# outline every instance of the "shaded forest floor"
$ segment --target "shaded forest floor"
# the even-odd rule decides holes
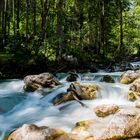
[[[76,65],[75,62],[61,61],[60,62],[54,61],[47,61],[45,58],[40,60],[36,60],[36,62],[33,61],[34,60],[29,60],[32,62],[28,62],[28,63],[23,59],[22,61],[17,58],[13,57],[11,53],[10,55],[0,53],[0,79],[4,79],[23,78],[30,74],[37,74],[45,72],[50,72],[54,74],[60,72],[68,72],[73,71],[81,73],[88,72],[96,72],[100,70],[106,70],[110,72],[115,71],[113,68],[116,64],[121,67],[120,69],[123,71],[129,69],[126,65],[128,65],[128,62],[140,60],[140,57],[135,57],[135,56],[127,58],[124,59],[126,60],[118,59],[118,58],[115,60],[103,59],[97,60],[90,62],[89,61],[85,62],[78,62]]]

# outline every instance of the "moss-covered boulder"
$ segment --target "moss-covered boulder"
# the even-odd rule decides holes
[[[140,108],[140,100],[137,100],[135,103],[135,107],[138,108]]]
[[[68,90],[72,91],[72,92],[76,91],[77,95],[79,98],[80,99],[87,100],[91,100],[95,98],[96,98],[97,94],[97,92],[99,88],[96,84],[90,83],[74,83],[74,87],[72,86],[70,86]]]
[[[54,139],[51,140],[87,140],[81,137],[76,136],[78,135],[67,133],[64,134]]]
[[[12,133],[9,135],[11,136],[7,137],[9,138],[4,140],[88,140],[82,137],[79,137],[77,134],[67,133],[59,129],[57,129],[46,127],[45,126],[39,127],[33,124],[27,124],[29,125],[25,124],[27,125],[24,124],[24,125],[16,130]]]
[[[60,82],[56,79],[55,79],[53,75],[49,73],[41,73],[43,74],[35,75],[29,75],[24,78],[24,84],[25,82],[24,89],[24,90],[29,91],[33,91],[44,88],[52,88],[60,84]]]
[[[135,92],[131,91],[128,91],[128,100],[133,101],[137,100],[137,96],[136,96]]]
[[[5,136],[3,140],[8,140],[8,137],[10,136]]]
[[[94,122],[95,124],[95,120],[93,119],[89,119],[91,120],[86,120],[80,121],[76,123],[74,128],[72,129],[72,133],[77,134],[78,134],[83,137],[86,139],[84,140],[91,140],[89,139],[94,140],[93,138],[95,138],[93,132],[93,131],[95,127]]]
[[[66,81],[70,82],[74,82],[77,81],[78,75],[76,73],[72,72],[70,72],[66,79]]]
[[[83,84],[84,83],[80,83],[74,82],[76,83],[72,83],[67,90],[67,93],[65,94],[60,95],[62,96],[58,96],[61,98],[56,98],[53,102],[55,103],[53,104],[58,104],[68,101],[75,100],[79,99],[77,100],[91,100],[95,98],[96,98],[97,92],[99,88],[97,85],[89,83]]]
[[[63,135],[65,132],[61,130],[57,129],[54,129],[46,127],[39,127],[33,124],[28,124],[30,125],[25,124],[24,125],[16,130],[12,133],[10,135],[8,139],[9,140],[53,140],[61,135]]]
[[[101,82],[114,83],[115,83],[115,82],[114,78],[110,75],[104,75],[101,80]]]
[[[98,106],[94,108],[94,110],[97,116],[100,117],[105,117],[109,115],[114,114],[119,110],[119,107],[118,106],[113,104],[111,105],[103,105],[105,104]]]
[[[122,74],[120,79],[120,83],[125,84],[129,84],[133,82],[135,80],[140,77],[140,72],[138,71],[128,71]]]
[[[64,103],[68,101],[74,100],[74,97],[72,93],[70,92],[66,92],[68,93],[62,93],[57,96],[53,99],[53,103],[54,105],[58,105],[62,103]]]
[[[130,90],[137,93],[137,95],[140,95],[140,78],[136,79],[130,86]]]
[[[137,110],[131,109],[133,110],[122,110],[116,114],[115,114],[113,118],[110,122],[108,126],[104,132],[99,139],[100,140],[121,140],[126,139],[140,137],[140,112]]]
[[[86,131],[84,130],[90,129],[91,125],[94,123],[94,119],[90,119],[92,120],[86,120],[80,121],[75,124],[75,126],[72,131],[74,132],[78,132],[77,133],[81,131]]]

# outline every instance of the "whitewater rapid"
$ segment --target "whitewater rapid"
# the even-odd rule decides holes
[[[39,91],[34,93],[30,92],[28,93],[23,91],[23,87],[24,85],[23,80],[18,80],[14,79],[12,80],[0,81],[0,140],[5,135],[11,132],[23,124],[33,123],[39,126],[47,126],[51,127],[60,128],[68,132],[72,130],[76,122],[84,120],[92,119],[97,117],[92,109],[98,105],[107,104],[114,104],[119,105],[120,109],[122,106],[123,108],[128,107],[134,106],[134,103],[127,99],[127,94],[129,87],[126,85],[120,84],[119,81],[120,75],[123,74],[119,72],[111,73],[107,73],[101,72],[99,73],[91,73],[79,74],[78,79],[79,82],[89,83],[93,83],[97,84],[100,88],[97,94],[97,98],[93,100],[86,100],[82,101],[89,107],[86,108],[82,107],[79,103],[75,101],[71,101],[55,106],[52,103],[52,101],[58,94],[66,92],[67,88],[69,87],[70,83],[66,82],[66,78],[67,74],[63,73],[56,75],[62,84],[62,85],[50,90],[46,89],[43,90],[46,96],[42,96]],[[103,75],[109,75],[113,76],[116,82],[114,83],[105,83],[100,81]]]

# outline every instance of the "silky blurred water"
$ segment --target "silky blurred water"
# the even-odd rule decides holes
[[[66,78],[67,74],[64,73],[56,74],[57,78],[62,82],[62,85],[50,90],[51,89],[44,89],[45,95],[47,96],[42,96],[39,92],[35,92],[27,93],[23,91],[23,86],[24,84],[22,80],[17,80],[13,79],[13,80],[0,81],[0,140],[5,135],[14,130],[18,127],[25,123],[34,123],[40,126],[44,126],[42,125],[59,128],[69,132],[74,127],[75,123],[79,121],[88,119],[97,118],[93,110],[94,107],[101,104],[116,104],[122,107],[134,106],[133,102],[128,101],[127,97],[128,87],[127,85],[123,85],[119,83],[119,78],[122,73],[118,72],[114,73],[107,73],[101,72],[99,73],[91,73],[79,74],[78,79],[79,82],[88,83],[92,83],[96,84],[100,87],[97,94],[97,98],[93,100],[86,100],[82,101],[89,107],[87,108],[82,107],[77,101],[72,101],[55,106],[52,103],[52,101],[58,94],[66,92],[67,88],[69,87],[70,83],[66,82]],[[99,82],[104,75],[110,75],[114,77],[116,83],[111,83]]]

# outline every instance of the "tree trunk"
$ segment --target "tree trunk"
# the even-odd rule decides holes
[[[6,27],[7,13],[7,0],[5,0],[3,5],[2,18],[2,39],[3,37],[2,44],[2,50],[4,48],[6,41]]]
[[[120,41],[119,48],[120,52],[123,46],[123,11],[122,2],[120,0]]]
[[[33,22],[32,20],[33,26],[32,24],[33,28],[33,33],[35,36],[36,32],[36,0],[32,0],[32,7],[33,19],[32,17]]]
[[[29,0],[26,0],[26,40],[28,40],[29,30],[29,11],[30,7]]]
[[[8,1],[8,21],[7,25],[8,23],[8,29],[7,34],[9,37],[10,33],[10,20],[12,9],[12,1]]]
[[[12,11],[13,17],[13,27],[14,37],[15,35],[15,0],[13,0],[13,5],[11,6],[13,6],[12,10],[14,11]]]
[[[63,0],[58,0],[57,7],[57,32],[56,30],[57,34],[57,36],[58,42],[57,40],[58,44],[57,42],[56,58],[59,62],[60,61],[62,57],[63,42],[63,35],[62,22],[62,18],[63,14],[62,16],[63,4]]]
[[[101,53],[102,45],[102,37],[101,39],[102,35],[101,36],[102,32],[102,26],[101,21],[102,13],[102,9],[101,0],[99,0],[98,3],[98,8],[99,12],[98,10],[99,14],[98,12],[97,22],[98,34],[98,42],[97,40],[98,44],[98,55],[102,54]]]
[[[105,56],[105,2],[106,1],[102,0],[101,5],[101,20],[100,18],[101,22],[101,45],[103,57]]]
[[[17,19],[16,32],[18,36],[20,32],[19,31],[20,27],[19,29],[20,17],[20,0],[17,0],[17,13],[16,13],[17,15],[16,19],[17,17],[16,21]]]
[[[42,10],[42,15],[41,13],[42,19],[42,36],[43,42],[46,37],[46,11],[47,1],[41,0]]]

